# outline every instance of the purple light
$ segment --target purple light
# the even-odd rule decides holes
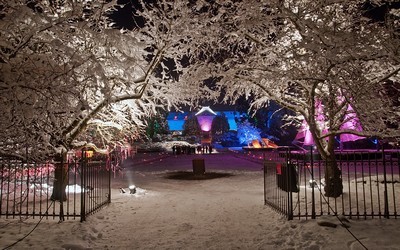
[[[346,121],[342,124],[341,129],[346,129],[358,131],[362,131],[362,128],[358,118],[357,117],[353,109],[349,104],[348,106],[347,113],[344,119]],[[340,137],[340,141],[343,142],[354,141],[365,138],[360,136],[352,134],[341,134]]]
[[[295,140],[300,141],[304,138],[303,143],[304,146],[310,146],[315,145],[315,142],[311,133],[308,125],[306,121],[304,120],[298,133],[296,136]],[[315,120],[319,127],[323,129],[321,133],[325,134],[329,131],[325,127],[325,117],[322,103],[320,100],[316,100],[315,105],[316,113]]]
[[[300,129],[297,135],[296,136],[295,140],[297,140],[299,141],[304,138],[303,143],[303,145],[307,146],[314,145],[314,141],[311,133],[308,126],[307,122],[304,120]]]
[[[201,130],[205,132],[209,132],[211,130],[212,122],[214,118],[216,115],[217,114],[208,107],[202,107],[202,109],[197,113],[196,114],[197,119],[200,126]]]
[[[211,130],[212,120],[213,122],[214,116],[197,116],[197,119],[200,125],[201,130],[207,132]]]
[[[309,146],[314,145],[314,140],[310,131],[308,127],[305,132],[304,143],[303,145]]]
[[[348,105],[347,112],[345,116],[344,122],[340,128],[344,130],[348,130],[363,131],[359,120],[356,115],[356,114],[350,105]],[[303,121],[301,128],[296,136],[295,141],[301,142],[303,139],[303,145],[308,146],[314,145],[314,140],[308,126],[307,122]],[[325,118],[323,114],[323,106],[320,101],[316,101],[316,121],[320,127],[324,127],[324,122]],[[352,134],[340,134],[340,141],[343,142],[354,141],[365,138],[360,136]],[[327,133],[328,128],[323,128],[323,134]]]

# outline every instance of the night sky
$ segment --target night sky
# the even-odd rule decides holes
[[[131,30],[135,28],[141,28],[144,24],[144,19],[136,14],[135,10],[141,7],[137,0],[118,0],[118,4],[122,5],[116,9],[118,10],[109,16],[115,23],[114,27],[117,29],[126,29]],[[359,8],[364,12],[364,16],[371,19],[371,22],[383,22],[385,19],[385,15],[392,9],[400,9],[400,2],[387,2],[381,6],[377,6],[368,1]],[[235,106],[238,111],[245,111],[249,106],[249,101],[243,97],[239,99]],[[212,106],[218,110],[222,110],[227,109],[232,106],[225,104],[217,104],[207,101],[201,104],[207,106]],[[146,0],[146,3],[152,4],[158,0]]]
[[[123,5],[123,7],[118,7],[116,12],[110,15],[111,19],[116,23],[114,27],[119,29],[123,28],[131,30],[134,28],[142,26],[144,22],[143,18],[135,15],[135,10],[139,8],[140,6],[137,0],[118,0],[118,4]],[[360,9],[364,12],[364,16],[370,18],[374,22],[381,22],[385,20],[385,14],[392,9],[400,9],[400,1],[398,2],[393,1],[393,2],[388,1],[384,4],[380,6],[377,6],[371,3],[371,1],[366,1]],[[146,0],[146,3],[150,4],[156,2],[156,0]]]
[[[135,28],[139,28],[143,25],[144,21],[144,19],[140,17],[135,14],[135,10],[139,8],[140,5],[138,4],[137,0],[118,0],[118,4],[120,4],[124,6],[122,7],[118,7],[116,12],[115,12],[109,16],[115,23],[115,28],[120,29],[124,28],[125,29],[131,30]],[[153,2],[151,1],[145,1],[148,2]]]

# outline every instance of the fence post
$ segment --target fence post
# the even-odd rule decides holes
[[[311,218],[314,219],[316,218],[315,207],[315,195],[314,174],[314,170],[313,153],[313,146],[311,146],[310,151],[310,159],[311,175],[311,179],[312,185],[311,183],[312,191],[312,211]]]
[[[108,203],[111,203],[111,171],[112,173],[111,168],[111,166],[107,166],[105,167],[106,171],[108,168]],[[108,162],[111,162],[107,160],[106,162],[106,166],[108,164],[112,165]]]
[[[287,199],[288,204],[288,208],[287,206],[288,211],[286,212],[288,212],[287,217],[288,215],[288,220],[293,220],[293,203],[292,205],[293,200],[292,193],[292,189],[291,185],[292,183],[291,176],[290,153],[290,148],[287,149],[286,168],[286,178],[288,201]]]
[[[266,173],[267,169],[266,165],[265,152],[263,152],[263,171],[264,187],[264,205],[268,204],[267,203],[266,200],[267,202],[266,193]]]
[[[83,191],[83,190],[86,186],[86,153],[84,149],[82,149],[81,154],[80,164],[81,172],[81,190],[82,188],[81,197],[81,219],[80,221],[82,222],[86,220],[86,206],[85,208],[86,202],[86,192]]]
[[[65,165],[63,164],[68,164],[64,162],[64,154],[62,150],[61,155],[61,159],[60,157],[61,163],[60,162],[61,168],[61,188],[64,188],[64,183],[66,182],[67,178],[67,176],[64,176],[64,171]],[[60,215],[59,213],[60,222],[65,220],[64,215],[64,203],[63,205],[64,197],[64,192],[66,192],[65,189],[64,190],[60,190],[61,195],[60,202]],[[67,168],[66,174],[68,175],[68,170]]]
[[[386,161],[384,149],[384,145],[382,145],[382,154],[383,164],[384,182],[384,218],[389,218],[389,207],[388,203],[387,180]]]

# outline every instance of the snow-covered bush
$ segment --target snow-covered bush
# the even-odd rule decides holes
[[[261,130],[253,126],[250,122],[246,121],[242,122],[243,123],[238,124],[237,132],[237,136],[241,144],[246,145],[252,141],[253,140],[257,140],[261,141]]]

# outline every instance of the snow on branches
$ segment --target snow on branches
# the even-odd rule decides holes
[[[321,151],[326,152],[328,145],[325,138],[346,133],[353,133],[362,136],[399,137],[398,123],[400,119],[399,106],[394,104],[398,98],[399,92],[388,98],[388,84],[392,90],[399,78],[399,38],[398,33],[399,23],[392,11],[390,3],[385,3],[388,10],[386,18],[380,21],[366,14],[368,7],[365,1],[338,2],[334,1],[229,1],[222,3],[214,3],[213,26],[207,36],[209,37],[210,63],[203,67],[222,80],[218,84],[224,91],[226,101],[233,101],[242,96],[252,97],[253,107],[268,105],[268,100],[274,100],[281,105],[301,114],[309,125]],[[342,129],[349,111],[355,113],[360,120],[363,130]],[[320,129],[316,102],[321,102],[324,112],[326,129]]]
[[[2,4],[0,55],[1,83],[1,114],[3,118],[0,124],[0,154],[18,156],[22,159],[28,156],[32,159],[45,158],[59,151],[60,147],[68,150],[79,144],[79,140],[95,140],[102,143],[99,147],[122,139],[123,135],[134,134],[144,126],[144,117],[156,112],[161,107],[168,109],[173,106],[195,103],[208,88],[203,88],[200,81],[179,81],[179,74],[185,74],[188,67],[181,66],[188,51],[190,39],[196,39],[196,30],[184,24],[192,22],[189,9],[183,3],[174,5],[169,1],[160,1],[158,7],[150,6],[143,1],[141,10],[137,12],[146,20],[144,27],[121,32],[113,28],[108,14],[118,10],[117,1],[93,1],[38,1],[27,4],[23,1],[6,2]]]

